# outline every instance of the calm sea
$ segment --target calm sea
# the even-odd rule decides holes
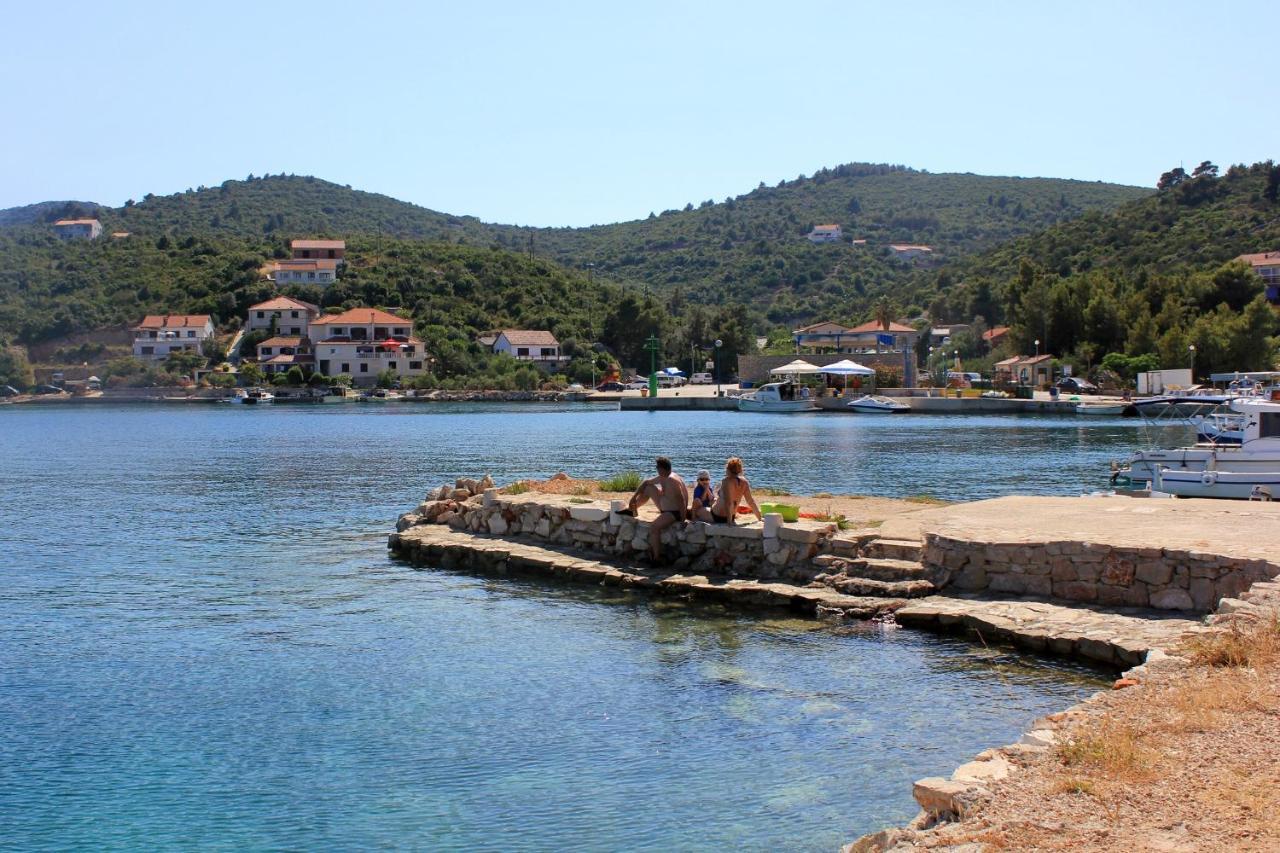
[[[861,833],[912,818],[911,780],[946,773],[981,749],[1014,739],[1032,719],[1096,690],[1101,674],[925,634],[877,629],[839,633],[803,621],[698,608],[595,590],[414,569],[387,559],[384,535],[427,489],[458,476],[607,475],[667,452],[686,473],[741,454],[755,482],[796,490],[971,498],[1012,492],[1075,493],[1103,486],[1106,461],[1143,442],[1133,425],[1043,418],[776,416],[729,413],[628,413],[593,407],[406,406],[376,407],[5,407],[0,418],[0,845],[22,849],[349,849],[375,846],[451,850],[833,849]]]

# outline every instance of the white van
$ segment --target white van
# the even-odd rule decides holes
[[[665,388],[679,387],[685,384],[685,378],[681,376],[675,375],[661,374],[657,377],[658,387]]]
[[[714,381],[711,373],[705,372],[701,372],[697,373],[694,373],[690,379],[690,384],[713,384]]]

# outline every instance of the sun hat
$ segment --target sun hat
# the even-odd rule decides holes
[[[698,480],[706,479],[709,480],[710,478],[709,470],[703,469],[698,472],[697,477]]]

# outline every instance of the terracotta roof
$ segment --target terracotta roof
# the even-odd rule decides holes
[[[848,331],[846,327],[831,321],[822,321],[797,329],[795,333],[801,333],[828,332],[832,334],[841,333]]]
[[[298,347],[304,339],[300,336],[277,336],[265,340],[258,344],[259,347],[277,346],[282,347]]]
[[[1011,366],[1019,361],[1022,358],[1019,356],[1013,356],[996,362],[994,366],[998,367],[1007,366]]]
[[[1240,255],[1235,260],[1244,262],[1254,266],[1268,266],[1280,264],[1280,251],[1274,252],[1266,252]]]
[[[837,224],[826,224],[822,225],[816,225],[813,230],[814,232],[829,231],[839,230],[840,226]]]
[[[345,240],[309,240],[299,239],[291,241],[291,249],[345,249]]]
[[[313,325],[412,325],[412,321],[378,309],[366,308],[356,308],[334,315],[323,315],[311,321]]]
[[[891,321],[888,329],[884,329],[878,321],[872,320],[849,329],[848,331],[852,333],[870,333],[875,332],[898,333],[917,333],[915,328]]]
[[[99,220],[95,219],[65,219],[63,220],[59,220],[54,223],[55,227],[60,226],[85,225],[100,224]]]
[[[200,328],[211,322],[211,315],[147,315],[142,322],[133,329],[140,329],[196,328]]]
[[[558,346],[558,342],[551,332],[544,330],[503,330],[501,334],[505,337],[512,346]]]
[[[273,356],[258,363],[262,364],[309,364],[314,362],[314,355],[307,353],[305,354],[282,354]]]
[[[1005,326],[996,326],[983,333],[981,337],[985,340],[990,341],[1005,335],[1009,332],[1009,327]]]
[[[276,297],[265,302],[256,304],[250,307],[249,311],[260,310],[287,310],[302,309],[317,313],[321,310],[316,306],[305,302],[287,297]]]
[[[890,248],[895,251],[903,251],[916,250],[926,252],[932,252],[931,248],[925,245],[907,244],[890,244]]]
[[[120,231],[116,232],[112,232],[110,236],[113,238],[125,238],[130,236],[130,232],[124,231]]]
[[[302,271],[313,270],[337,270],[337,261],[333,259],[283,259],[274,262],[277,270],[286,269]]]

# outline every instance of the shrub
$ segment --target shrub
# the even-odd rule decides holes
[[[521,480],[512,483],[501,490],[502,494],[517,495],[522,494],[527,492],[531,489],[527,482]]]
[[[599,482],[600,490],[608,492],[633,492],[638,489],[643,479],[640,472],[631,470],[619,473]]]

